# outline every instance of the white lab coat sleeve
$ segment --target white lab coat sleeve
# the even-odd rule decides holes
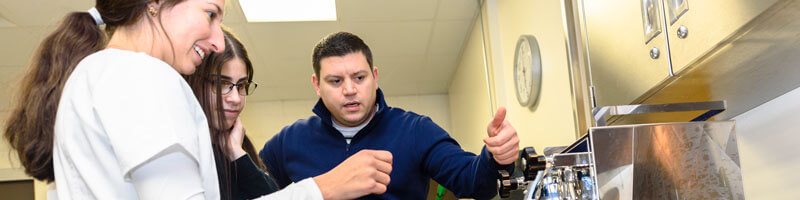
[[[323,198],[318,186],[312,178],[307,178],[305,179],[290,185],[283,189],[274,193],[257,198],[257,200],[322,200]]]
[[[148,162],[142,164],[131,172],[131,181],[136,189],[137,194],[139,199],[147,200],[152,199],[174,199],[178,200],[189,199],[204,199],[203,193],[204,193],[199,167],[181,147],[173,145]]]

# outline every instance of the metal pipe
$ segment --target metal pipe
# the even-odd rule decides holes
[[[492,119],[494,116],[494,109],[495,105],[492,97],[492,93],[493,89],[491,83],[489,73],[489,68],[487,58],[489,56],[488,52],[486,48],[486,37],[484,28],[483,17],[483,11],[482,7],[484,0],[477,0],[478,6],[478,16],[480,21],[481,33],[481,46],[484,54],[483,59],[485,75],[487,90],[487,95],[489,102],[490,109],[489,110],[489,115]]]

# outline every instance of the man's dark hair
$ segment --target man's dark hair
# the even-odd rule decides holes
[[[316,75],[319,78],[321,66],[320,61],[324,58],[336,56],[343,56],[350,53],[360,52],[365,56],[371,70],[373,67],[373,61],[371,52],[368,46],[364,42],[364,41],[354,34],[347,32],[336,32],[330,34],[318,42],[313,49],[312,60],[313,68]]]

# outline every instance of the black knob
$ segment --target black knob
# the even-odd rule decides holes
[[[545,156],[541,155],[537,155],[533,147],[526,147],[522,150],[521,155],[522,163],[524,163],[523,170],[523,176],[526,178],[524,179],[530,181],[534,180],[538,172],[546,168],[546,160]]]
[[[510,192],[514,190],[518,189],[519,184],[516,179],[513,179],[509,173],[505,170],[499,170],[500,178],[498,181],[498,192],[501,198],[506,198],[510,197]]]

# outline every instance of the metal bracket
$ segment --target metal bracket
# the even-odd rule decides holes
[[[592,113],[595,120],[595,126],[607,126],[606,117],[610,115],[625,115],[650,113],[673,112],[689,111],[708,110],[708,111],[690,121],[704,121],[720,113],[726,109],[726,101],[722,101],[693,102],[685,103],[655,104],[622,105],[598,107],[594,108]]]

